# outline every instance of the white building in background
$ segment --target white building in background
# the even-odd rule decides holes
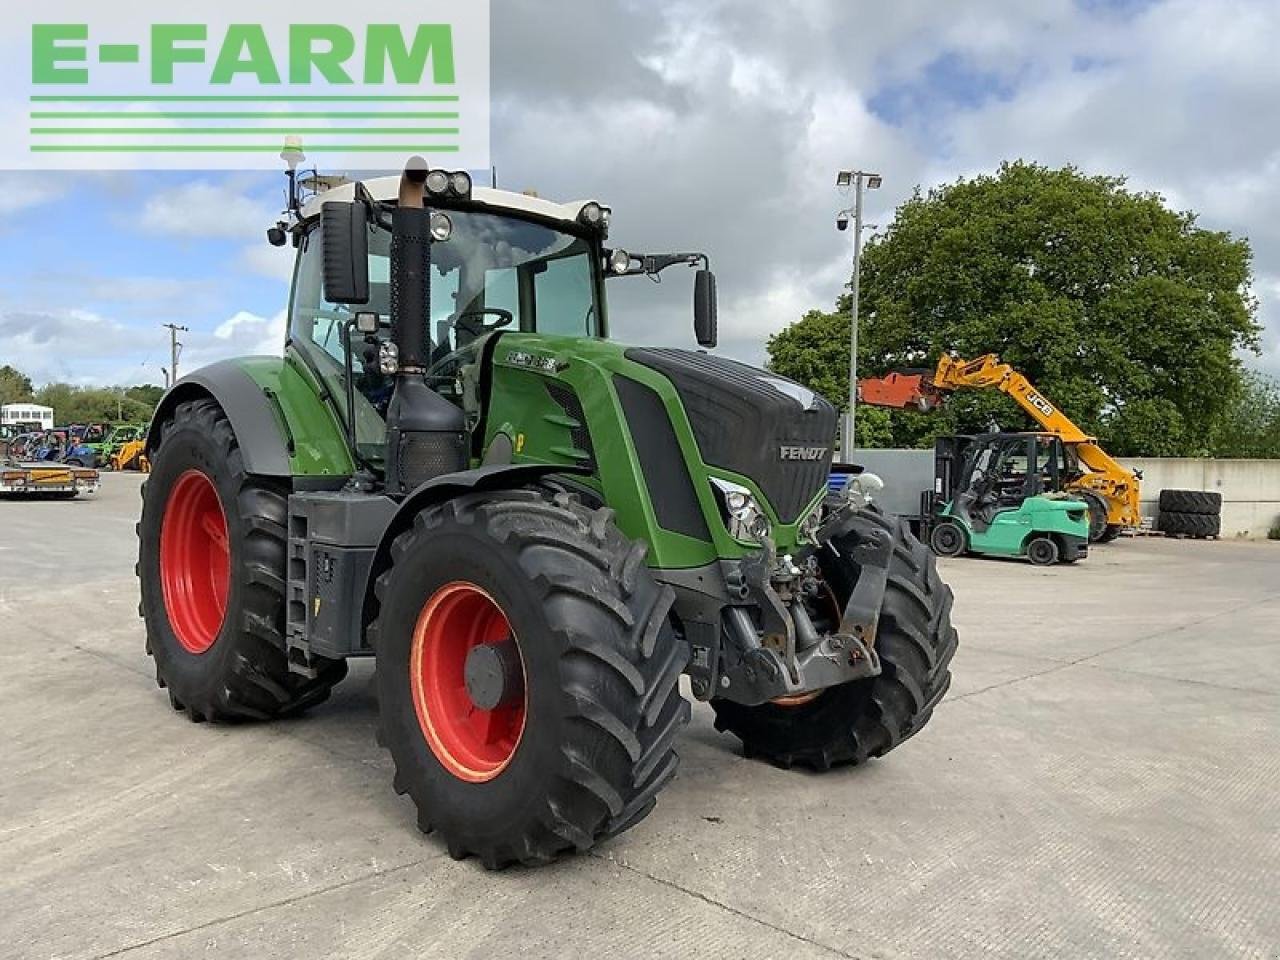
[[[38,405],[30,403],[13,403],[0,406],[0,425],[37,424],[40,429],[54,429],[54,412],[51,407]]]

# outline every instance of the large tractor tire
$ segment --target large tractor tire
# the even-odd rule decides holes
[[[144,485],[138,571],[147,636],[146,650],[155,660],[157,684],[168,689],[171,705],[194,721],[265,720],[296,713],[325,700],[347,671],[345,661],[320,661],[313,679],[289,671],[285,650],[285,599],[287,492],[281,485],[245,474],[236,437],[216,401],[204,399],[182,403],[162,426],[151,475]]]
[[[1202,539],[1220,536],[1221,520],[1219,516],[1197,513],[1166,512],[1162,511],[1159,516],[1160,530],[1167,534]]]
[[[1076,494],[1087,504],[1089,524],[1088,537],[1090,543],[1107,542],[1108,532],[1114,527],[1108,523],[1109,506],[1105,498],[1093,491],[1086,491]]]
[[[1222,497],[1221,493],[1213,491],[1162,489],[1159,496],[1159,513],[1197,514],[1217,517],[1221,513]]]
[[[823,771],[839,765],[858,764],[896,748],[923,728],[950,685],[949,665],[957,646],[957,634],[951,623],[952,591],[939,577],[934,556],[899,519],[867,511],[896,540],[875,642],[883,670],[878,676],[830,688],[811,699],[794,697],[790,702],[748,706],[713,698],[716,729],[734,734],[742,743],[745,756],[759,757],[787,769],[795,765]],[[837,551],[820,550],[820,562],[842,608],[852,591],[858,574],[836,542]]]
[[[530,491],[469,495],[424,509],[393,543],[389,566],[376,581],[378,609],[369,635],[376,653],[380,741],[393,755],[396,791],[414,800],[420,830],[440,832],[453,858],[475,855],[489,868],[546,863],[568,850],[583,851],[641,821],[677,768],[674,740],[691,715],[678,684],[690,652],[668,623],[674,592],[654,581],[645,563],[646,547],[628,540],[614,527],[609,510],[589,510],[568,495]]]

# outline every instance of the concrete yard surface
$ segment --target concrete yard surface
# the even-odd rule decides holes
[[[392,792],[390,759],[373,741],[372,663],[357,663],[329,702],[296,721],[228,727],[188,723],[153,682],[133,574],[140,477],[108,474],[94,500],[0,503],[0,958],[386,957],[1081,958],[1280,957],[1280,544],[1121,539],[1074,567],[1039,569],[1020,562],[967,559],[944,562],[961,637],[952,690],[922,734],[870,765],[815,776],[742,759],[737,742],[713,731],[710,709],[698,704],[681,746],[681,770],[644,823],[592,852],[543,869],[486,873],[476,860],[451,861],[439,840],[416,831],[411,803]]]

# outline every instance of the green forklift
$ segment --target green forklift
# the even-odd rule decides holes
[[[632,254],[609,243],[610,210],[596,201],[565,203],[473,186],[466,172],[432,169],[415,157],[400,176],[353,182],[290,173],[286,217],[268,231],[269,242],[298,250],[283,355],[220,362],[183,377],[161,400],[148,433],[138,569],[147,648],[173,708],[193,721],[270,721],[322,703],[356,657],[375,658],[379,740],[391,753],[394,789],[414,801],[419,829],[440,836],[452,857],[477,856],[487,868],[546,863],[566,852],[587,850],[644,819],[676,770],[675,741],[691,715],[679,678],[751,756],[819,771],[880,757],[921,731],[946,691],[957,638],[949,616],[953,599],[929,551],[904,524],[854,496],[826,498],[837,412],[823,397],[779,376],[716,355],[716,289],[703,253]],[[695,350],[629,347],[610,340],[606,287],[676,267],[693,268]]]
[[[1054,434],[1001,432],[982,435],[939,437],[935,444],[935,489],[925,494],[926,537],[934,552],[947,558],[969,554],[1024,558],[1039,566],[1078,562],[1089,554],[1089,504],[1063,491],[1068,453],[1060,439]]]

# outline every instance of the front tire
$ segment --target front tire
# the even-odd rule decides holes
[[[952,558],[963,556],[969,549],[967,532],[957,522],[950,520],[943,520],[936,523],[930,532],[929,539],[931,549],[937,556]]]
[[[1091,491],[1085,491],[1077,495],[1087,504],[1089,519],[1088,538],[1090,543],[1104,542],[1108,531],[1111,527],[1108,522],[1109,508],[1105,499],[1098,493]]]
[[[285,488],[245,473],[238,443],[225,415],[214,400],[205,399],[181,403],[163,425],[154,458],[155,468],[144,486],[138,570],[147,637],[146,650],[155,660],[157,684],[168,688],[171,705],[194,721],[265,720],[296,713],[324,700],[346,671],[345,661],[320,660],[314,679],[289,671],[284,641],[287,497]]]
[[[746,706],[726,700],[712,699],[716,728],[740,738],[745,756],[758,756],[786,769],[796,765],[818,770],[861,763],[895,749],[925,726],[950,684],[949,665],[959,641],[951,622],[952,592],[939,576],[934,557],[902,521],[867,510],[867,514],[895,538],[876,642],[882,668],[881,675],[829,688],[811,700]],[[824,549],[818,553],[823,571],[841,605],[848,601],[859,571],[838,553]]]
[[[469,496],[425,508],[393,543],[391,565],[376,580],[377,615],[369,635],[376,651],[380,741],[392,752],[397,793],[408,793],[417,808],[419,829],[441,833],[452,857],[475,855],[490,869],[548,862],[567,850],[584,850],[630,827],[651,811],[657,794],[676,772],[675,737],[691,715],[677,685],[690,653],[667,621],[674,594],[654,581],[644,563],[645,547],[629,541],[613,526],[609,510],[589,510],[564,493],[551,499],[533,490]],[[471,684],[474,649],[483,647],[497,684],[486,692]]]

